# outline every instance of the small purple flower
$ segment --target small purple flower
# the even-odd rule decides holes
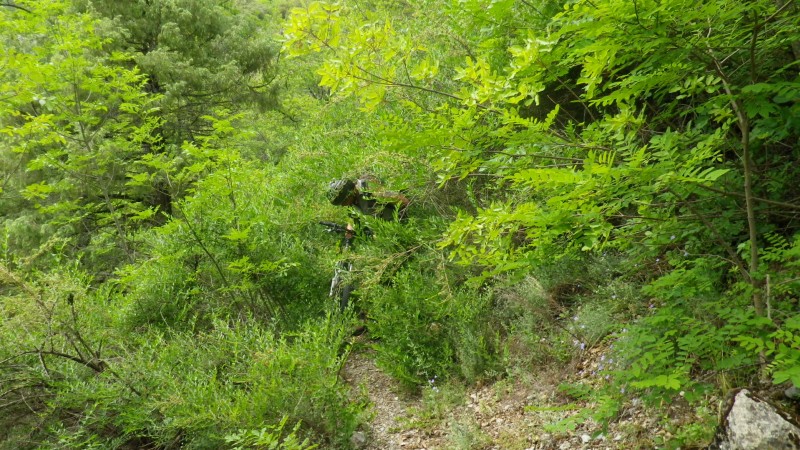
[[[581,342],[580,345],[580,349],[581,351],[585,350],[585,343]]]

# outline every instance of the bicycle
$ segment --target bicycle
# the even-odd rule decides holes
[[[332,278],[329,293],[329,297],[338,298],[340,312],[344,312],[349,304],[349,299],[354,288],[354,284],[350,281],[350,275],[353,270],[353,262],[345,258],[336,263],[334,269],[334,274]],[[353,242],[355,238],[355,230],[349,226],[345,226],[332,222],[321,221],[319,224],[325,226],[328,232],[342,233],[342,241],[340,245],[340,253],[347,255],[353,246]]]

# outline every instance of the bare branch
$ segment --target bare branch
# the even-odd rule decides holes
[[[30,10],[24,7],[15,4],[9,3],[5,2],[7,3],[0,3],[0,7],[8,7],[17,9],[21,10],[30,14],[34,13]]]
[[[752,197],[753,200],[757,202],[762,203],[778,206],[789,209],[800,210],[800,204],[794,204],[776,201],[771,200],[758,197]],[[705,185],[699,183],[695,185],[706,190],[724,195],[730,197],[745,198],[745,195],[740,193],[721,190]]]
[[[102,373],[106,367],[106,363],[103,361],[87,361],[81,358],[75,356],[60,352],[56,351],[49,351],[38,350],[34,351],[26,351],[21,354],[34,354],[55,356],[67,359],[77,363],[91,369],[97,373]]]

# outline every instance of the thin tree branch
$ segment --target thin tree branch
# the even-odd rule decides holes
[[[748,283],[752,283],[753,279],[751,274],[747,269],[744,262],[738,254],[722,236],[714,225],[706,218],[698,213],[692,205],[686,202],[686,207],[701,220],[704,225],[713,235],[718,244],[727,252],[731,259],[730,262],[733,263],[740,273]],[[683,198],[671,189],[667,189],[677,198]]]
[[[494,154],[498,154],[515,158],[527,158],[550,159],[555,160],[572,162],[577,164],[581,164],[585,161],[579,158],[561,157],[557,156],[553,156],[538,154],[513,154],[502,151],[486,150],[486,153]]]
[[[753,197],[752,199],[757,202],[762,203],[778,206],[789,209],[800,210],[800,204],[794,204],[776,201],[762,198],[758,197]],[[740,193],[721,190],[713,187],[698,183],[694,185],[706,190],[724,195],[730,197],[745,198],[745,195]]]
[[[184,222],[197,243],[201,248],[204,253],[208,256],[221,278],[225,287],[229,290],[231,286],[217,260],[205,245],[199,235],[191,224],[189,218],[177,203],[173,206],[179,211]]]
[[[34,350],[36,351],[26,351],[21,354],[34,354],[55,356],[67,359],[77,363],[91,369],[97,373],[102,373],[106,367],[105,363],[101,361],[97,363],[80,358],[75,356],[60,352],[56,351]]]
[[[34,14],[32,13],[34,12],[26,8],[15,4],[9,3],[0,3],[0,7],[8,7],[17,9],[21,10],[30,14]]]
[[[35,399],[39,398],[50,397],[50,394],[42,394],[36,395],[27,397],[27,398],[23,397],[6,403],[0,404],[0,410],[6,411],[7,408],[23,403],[33,412],[36,413],[28,404],[28,399]]]
[[[520,0],[520,2],[529,7],[538,13],[543,19],[547,20],[548,18],[543,12],[531,3],[525,0]]]

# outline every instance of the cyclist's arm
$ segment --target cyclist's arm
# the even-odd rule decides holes
[[[410,202],[408,198],[400,192],[392,191],[381,191],[383,192],[374,193],[373,196],[379,201],[386,203],[394,203],[400,205],[407,206]]]

